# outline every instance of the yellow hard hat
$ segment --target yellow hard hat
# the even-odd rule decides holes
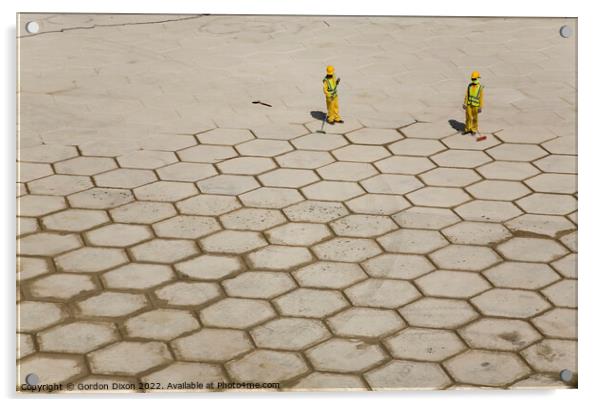
[[[327,65],[326,72],[328,75],[332,75],[333,74],[335,70],[333,66],[331,65],[329,65],[328,67]]]
[[[480,78],[480,73],[477,71],[473,71],[471,75],[471,79],[476,79]]]

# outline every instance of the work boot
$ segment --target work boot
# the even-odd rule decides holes
[[[465,135],[471,132],[467,130],[466,130],[462,132],[462,135]]]
[[[327,121],[330,125],[334,125],[335,122],[332,120],[327,120]]]
[[[340,119],[336,119],[335,122],[338,123],[344,123],[344,121],[343,120],[339,118]]]

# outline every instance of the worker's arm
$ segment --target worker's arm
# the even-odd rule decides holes
[[[479,112],[482,111],[483,107],[484,107],[483,102],[484,87],[481,87],[479,98]]]
[[[323,82],[323,90],[326,97],[329,97],[328,87],[327,82],[325,79]]]
[[[466,91],[465,94],[463,105],[462,104],[463,109],[466,109],[468,102],[468,91]]]

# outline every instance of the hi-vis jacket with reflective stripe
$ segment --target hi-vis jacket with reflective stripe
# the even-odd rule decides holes
[[[480,84],[474,84],[472,83],[468,85],[467,92],[465,96],[464,104],[468,106],[473,106],[482,108],[483,104],[483,86]]]
[[[328,97],[329,97],[333,98],[337,96],[337,87],[336,78],[333,74],[329,79],[326,75],[323,80],[323,84],[324,94]]]

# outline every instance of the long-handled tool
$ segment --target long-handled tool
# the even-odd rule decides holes
[[[479,130],[478,133],[478,137],[476,139],[477,142],[483,141],[487,139],[487,137],[481,134]]]
[[[326,134],[324,130],[323,131],[325,123],[327,116],[328,115],[324,114],[324,117],[322,121],[321,129],[315,132],[317,133]]]

